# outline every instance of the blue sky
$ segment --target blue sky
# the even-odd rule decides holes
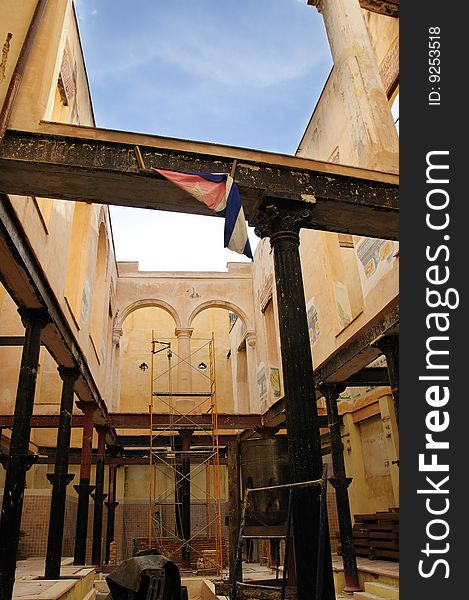
[[[97,125],[103,127],[294,154],[332,65],[322,18],[305,0],[121,0],[75,0]],[[222,248],[223,224],[222,219],[120,208],[112,208],[112,217],[117,260],[139,260],[141,270],[225,270],[226,262],[244,260],[240,256]]]

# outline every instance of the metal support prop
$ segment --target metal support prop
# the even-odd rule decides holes
[[[78,498],[75,541],[74,558],[74,565],[84,565],[86,561],[86,554],[89,506],[89,495],[95,487],[90,485],[91,463],[93,432],[93,425],[94,415],[97,408],[97,404],[93,402],[78,402],[77,406],[84,412],[84,416],[81,458],[80,479],[79,485],[75,485],[74,488],[78,494]]]
[[[120,465],[110,465],[108,471],[109,476],[108,479],[108,499],[105,503],[107,510],[106,542],[105,547],[105,564],[109,564],[110,556],[110,545],[114,539],[115,523],[115,511],[119,503],[116,499],[117,475],[117,470]]]
[[[333,468],[333,477],[329,480],[335,490],[342,554],[344,569],[345,583],[344,592],[351,593],[361,590],[359,582],[355,551],[353,545],[353,530],[348,492],[348,488],[352,480],[346,476],[345,464],[344,460],[337,401],[340,394],[345,388],[337,384],[324,384],[319,388],[326,400]]]
[[[51,505],[49,521],[48,539],[44,579],[58,579],[60,575],[61,558],[66,500],[66,487],[72,480],[74,475],[68,473],[72,412],[75,383],[79,375],[79,368],[67,368],[59,367],[58,370],[63,382],[61,398],[59,427],[57,433],[57,448],[54,473],[46,475],[52,486]]]
[[[244,539],[267,539],[272,541],[285,540],[284,567],[282,584],[280,588],[278,586],[256,585],[258,589],[262,588],[266,590],[280,592],[281,596],[281,600],[285,600],[286,590],[288,575],[289,545],[290,539],[292,508],[292,499],[293,491],[314,487],[321,486],[325,488],[326,479],[324,473],[322,479],[303,482],[298,482],[291,484],[284,484],[255,488],[246,488],[243,499],[236,552],[236,557],[231,579],[231,583],[230,600],[237,600],[237,592],[238,582],[242,582],[242,548]],[[286,535],[253,535],[245,536],[244,533],[246,521],[246,514],[249,503],[249,495],[258,492],[277,490],[281,489],[289,489],[289,497],[286,528]],[[321,576],[318,580],[315,591],[322,588],[322,565],[326,552],[329,547],[325,538],[328,534],[327,526],[321,525],[321,520],[318,532],[318,547],[324,549],[322,555],[318,554],[318,562],[317,567],[321,565]],[[327,522],[327,506],[324,505],[320,517]],[[315,596],[319,600],[323,596]],[[253,584],[243,584],[248,586]]]
[[[14,421],[12,431],[10,448],[6,466],[6,474],[4,488],[2,509],[0,517],[0,599],[8,600],[12,598],[16,566],[16,558],[19,541],[26,473],[35,461],[36,456],[28,454],[31,428],[31,423],[36,385],[42,331],[49,321],[48,313],[42,309],[34,309],[26,310],[18,309],[25,328],[25,343],[23,349],[16,397]]]
[[[399,339],[397,335],[389,335],[381,338],[375,344],[384,355],[386,359],[389,379],[389,384],[391,388],[391,392],[394,403],[394,407],[397,425],[399,426]]]
[[[191,504],[190,500],[191,496],[190,469],[190,454],[185,454],[190,452],[190,441],[193,431],[191,430],[179,430],[182,441],[181,448],[182,452],[181,469],[181,519],[183,543],[181,559],[183,569],[191,569],[191,564],[190,540],[191,538]]]
[[[230,582],[233,580],[236,557],[236,542],[239,536],[240,514],[241,505],[240,498],[240,446],[238,442],[233,442],[228,445],[228,475],[229,497],[229,571]]]
[[[322,462],[319,427],[313,375],[313,367],[307,321],[304,291],[299,250],[299,230],[313,218],[313,210],[300,203],[283,199],[267,198],[253,220],[259,237],[269,237],[273,253],[277,294],[278,318],[279,322],[288,445],[292,479],[296,482],[318,479],[322,476]],[[311,600],[316,592],[319,518],[320,512],[318,488],[295,490],[293,517],[298,600]],[[331,558],[329,554],[324,561],[323,600],[335,600]]]
[[[104,492],[105,447],[105,438],[107,430],[104,426],[97,426],[98,438],[98,444],[97,453],[95,490],[92,494],[94,501],[93,535],[92,548],[92,564],[97,566],[101,565],[102,541],[103,519],[103,502],[107,496]]]

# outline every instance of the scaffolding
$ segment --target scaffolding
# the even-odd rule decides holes
[[[190,355],[181,357],[174,349],[174,339],[157,339],[152,330],[151,347],[151,398],[149,406],[150,420],[148,548],[159,547],[168,558],[175,557],[185,549],[197,556],[204,558],[201,550],[195,546],[196,539],[214,540],[215,552],[209,557],[210,567],[220,574],[223,566],[223,551],[218,416],[216,386],[215,342],[213,333],[210,339],[190,339]],[[190,507],[194,499],[205,503],[204,523],[192,528],[190,538],[186,540],[182,534],[182,485],[186,478],[190,483]],[[198,435],[204,444],[182,450],[180,437],[188,430]],[[190,389],[181,391],[173,384],[181,367],[190,373]],[[192,416],[201,414],[211,414],[210,425],[200,426]],[[156,424],[153,417],[157,413],[168,414],[168,423],[162,426]],[[163,513],[168,507],[174,510],[175,528],[168,527],[169,515]],[[205,470],[205,490],[194,481]],[[189,459],[191,467],[185,474],[182,466],[184,459]]]

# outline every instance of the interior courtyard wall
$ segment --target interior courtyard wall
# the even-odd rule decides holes
[[[306,230],[302,230],[300,249],[310,338],[314,367],[318,368],[335,352],[382,310],[398,301],[398,274],[399,252],[397,242]],[[388,402],[379,401],[379,397],[389,397],[389,388],[360,390],[357,396],[352,389],[346,390],[352,397],[347,407],[343,401],[340,406],[346,413],[342,435],[354,460],[345,452],[348,475],[355,477],[350,492],[352,513],[386,510],[398,504],[397,466],[393,463],[398,455],[398,440],[397,427],[387,428],[390,417]],[[315,159],[344,164],[354,164],[354,154],[341,99],[337,76],[333,68],[298,149],[297,155]],[[398,76],[398,57],[397,53],[398,21],[363,11],[384,83],[392,100],[395,96],[390,89]],[[265,311],[260,308],[269,296],[273,269],[269,242],[263,239],[256,250],[253,270],[258,360],[264,366],[268,360]],[[354,423],[351,414],[368,405],[376,408],[375,423]],[[262,410],[272,404],[274,399],[264,372],[259,379]],[[372,450],[373,443],[383,450],[379,456],[373,457]]]
[[[254,256],[253,269],[253,286],[256,344],[256,378],[257,388],[255,396],[258,402],[257,412],[263,413],[273,404],[283,396],[281,355],[280,350],[280,336],[279,332],[277,302],[273,260],[269,240],[263,239],[259,243]]]
[[[84,224],[87,231],[85,248],[84,273],[81,277],[71,268],[70,257],[73,251],[71,244],[75,207],[75,202],[39,198],[10,196],[11,203],[24,229],[25,235],[39,261],[69,324],[86,356],[93,375],[103,397],[108,393],[104,361],[110,341],[110,328],[103,324],[102,338],[93,341],[89,336],[87,306],[91,300],[90,296],[96,264],[96,245],[100,223],[104,221],[106,233],[106,292],[103,305],[107,304],[109,292],[115,285],[117,276],[107,207],[86,204],[90,217],[89,222]],[[42,120],[54,120],[70,123],[93,126],[94,118],[75,14],[71,0],[49,0],[29,58],[8,126],[12,128],[35,130]],[[36,2],[26,0],[21,3],[4,3],[0,9],[0,34],[6,38],[5,27],[12,34],[7,59],[4,79],[0,81],[0,100],[5,96]],[[73,311],[66,295],[67,279],[78,278],[84,281],[77,308]],[[60,383],[55,388],[55,396],[60,399]]]

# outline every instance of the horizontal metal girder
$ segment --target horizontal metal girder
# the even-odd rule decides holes
[[[123,455],[114,456],[106,454],[105,461],[106,466],[113,465],[144,465],[148,468],[150,456],[148,450],[133,450],[129,451],[124,451]],[[47,447],[42,447],[38,451],[39,457],[36,464],[47,464],[51,465],[55,464],[56,454],[56,449]],[[69,455],[69,464],[74,465],[81,465],[81,449],[71,447]],[[194,455],[190,458],[192,465],[201,464],[207,460],[207,452],[199,456]],[[219,464],[226,464],[225,452],[224,449],[220,449],[219,456]],[[91,459],[91,464],[96,464],[97,458],[97,452],[93,451]],[[172,457],[167,456],[168,460]]]
[[[75,392],[82,401],[97,401],[100,422],[105,423],[107,416],[107,408],[101,397],[85,358],[80,349],[72,331],[52,289],[25,235],[20,222],[7,197],[0,193],[0,281],[18,307],[35,309],[40,308],[46,309],[51,321],[42,331],[41,341],[58,365],[69,367],[79,366],[80,374],[75,386]]]
[[[362,370],[366,371],[365,367],[381,355],[381,351],[373,345],[382,335],[397,334],[399,329],[399,299],[396,298],[378,314],[368,322],[366,326],[349,340],[313,372],[316,388],[325,383],[339,383],[346,382],[348,378],[352,378],[356,373]]]
[[[194,415],[178,415],[157,413],[152,416],[153,427],[159,429],[163,428],[169,431],[176,431],[180,429],[196,429],[199,427],[212,428],[212,417],[210,414]],[[217,417],[218,425],[218,429],[222,430],[255,428],[261,425],[261,414],[233,414],[219,413]],[[109,415],[110,423],[117,429],[150,429],[150,417],[149,413],[136,413],[132,414],[124,413],[112,413]]]
[[[308,207],[315,206],[308,228],[354,234],[394,240],[398,238],[398,179],[396,175],[286,155],[198,142],[54,123],[41,123],[35,132],[7,130],[0,152],[0,191],[11,194],[84,201],[195,214],[214,215],[206,206],[149,169],[153,167],[171,170],[232,173],[239,187],[244,210],[248,222],[254,215],[263,197],[302,201]],[[139,169],[135,152],[137,144],[147,169]]]
[[[158,413],[151,416],[154,428],[176,431],[180,429],[196,429],[200,427],[212,428],[212,418],[210,414],[194,415],[179,415]],[[150,429],[150,413],[108,413],[107,425],[113,429]],[[254,428],[261,425],[261,414],[227,414],[218,414],[218,428],[222,430]],[[60,415],[33,415],[31,421],[32,428],[58,428]],[[12,428],[14,420],[14,415],[0,415],[0,427]],[[72,427],[83,427],[84,419],[84,414],[73,414],[72,419]]]
[[[119,435],[118,438],[119,445],[125,448],[150,448],[150,435]],[[205,435],[192,435],[190,439],[190,446],[193,447],[200,446],[205,447],[209,447],[213,445],[213,440],[210,434]],[[171,436],[163,434],[164,435],[153,435],[152,447],[165,447],[172,446],[177,435]],[[218,445],[225,445],[229,443],[237,441],[237,435],[218,435]]]

